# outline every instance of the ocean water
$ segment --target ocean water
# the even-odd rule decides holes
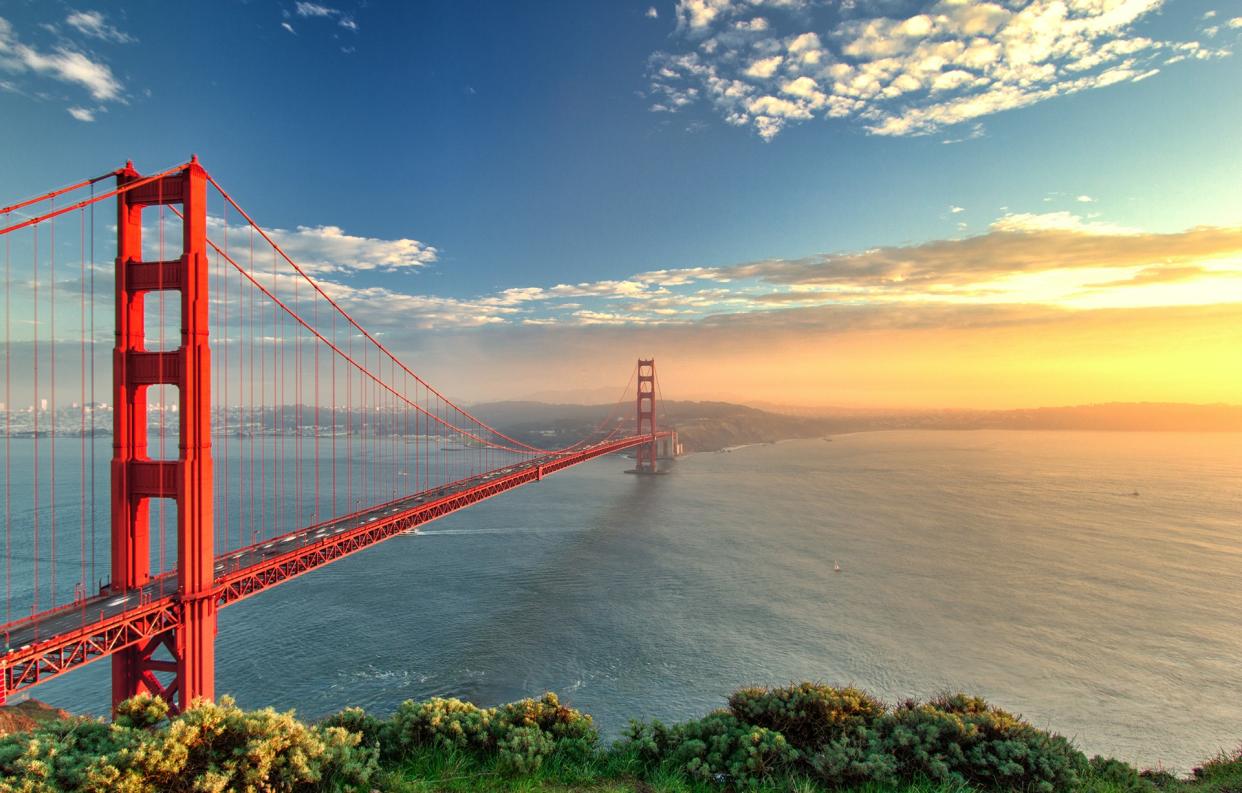
[[[315,718],[352,704],[387,713],[406,697],[459,696],[489,705],[550,690],[594,715],[605,733],[614,737],[630,718],[681,719],[718,707],[736,686],[807,679],[860,685],[889,700],[953,690],[974,692],[1075,740],[1085,751],[1181,770],[1242,740],[1242,437],[1232,434],[929,431],[865,433],[687,456],[662,477],[626,476],[630,462],[615,456],[579,466],[383,544],[220,612],[216,688],[249,707],[271,705]],[[36,689],[33,695],[71,710],[107,709],[108,664],[99,663]]]

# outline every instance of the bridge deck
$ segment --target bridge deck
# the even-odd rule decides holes
[[[362,511],[294,531],[273,539],[215,557],[215,591],[218,606],[225,607],[299,575],[468,506],[582,462],[649,442],[652,436],[635,436],[589,446],[570,454],[550,454],[387,502]],[[97,596],[4,626],[5,653],[0,657],[0,699],[125,648],[154,639],[179,623],[180,598],[176,573],[157,577],[140,589]]]

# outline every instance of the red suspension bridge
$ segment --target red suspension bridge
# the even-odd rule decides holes
[[[367,299],[314,276],[329,265],[296,262],[281,245],[280,234],[262,229],[195,159],[144,177],[131,165],[0,209],[0,236],[4,241],[4,611],[0,634],[0,700],[101,658],[111,657],[113,704],[144,691],[163,697],[179,711],[214,695],[214,647],[217,611],[309,571],[486,499],[596,457],[634,449],[637,473],[656,473],[659,448],[671,435],[657,429],[657,384],[653,360],[641,360],[612,412],[587,436],[563,448],[544,449],[501,432],[431,387],[350,314]],[[115,346],[97,343],[96,292],[115,295]],[[115,229],[95,212],[103,202],[116,203]],[[96,263],[98,237],[109,251],[115,234],[116,259]],[[96,392],[96,372],[113,375],[110,393]],[[622,409],[633,398],[636,409],[631,422]],[[111,458],[98,450],[110,433]]]

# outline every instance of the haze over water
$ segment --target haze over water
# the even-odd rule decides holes
[[[1237,434],[1022,432],[874,432],[683,457],[668,476],[642,479],[621,473],[631,462],[614,457],[583,465],[427,526],[421,535],[400,537],[221,612],[217,652],[217,692],[232,692],[245,707],[272,705],[317,717],[351,704],[386,713],[407,697],[458,696],[489,704],[552,690],[592,714],[611,737],[631,718],[679,719],[704,714],[738,686],[808,679],[861,685],[890,700],[957,689],[976,693],[1074,739],[1085,751],[1182,769],[1242,740],[1242,525],[1242,455]],[[103,662],[34,690],[34,696],[74,710],[106,710],[108,666]]]

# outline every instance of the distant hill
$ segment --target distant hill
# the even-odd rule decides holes
[[[1202,405],[1181,403],[1114,403],[1006,410],[970,410],[966,409],[916,410],[829,407],[784,407],[772,406],[765,408],[779,414],[832,421],[872,429],[920,428],[973,429],[1107,430],[1120,431],[1242,431],[1242,406],[1221,404]]]
[[[713,451],[731,446],[851,432],[906,429],[968,429],[1242,432],[1242,406],[1168,403],[1122,403],[996,411],[968,410],[936,410],[914,411],[850,408],[800,408],[798,415],[725,402],[665,401],[660,404],[660,422],[676,428],[686,451]],[[557,404],[529,401],[478,403],[471,411],[500,430],[534,446],[567,445],[589,433],[607,418],[610,427],[619,423],[632,432],[634,422],[632,406]]]

